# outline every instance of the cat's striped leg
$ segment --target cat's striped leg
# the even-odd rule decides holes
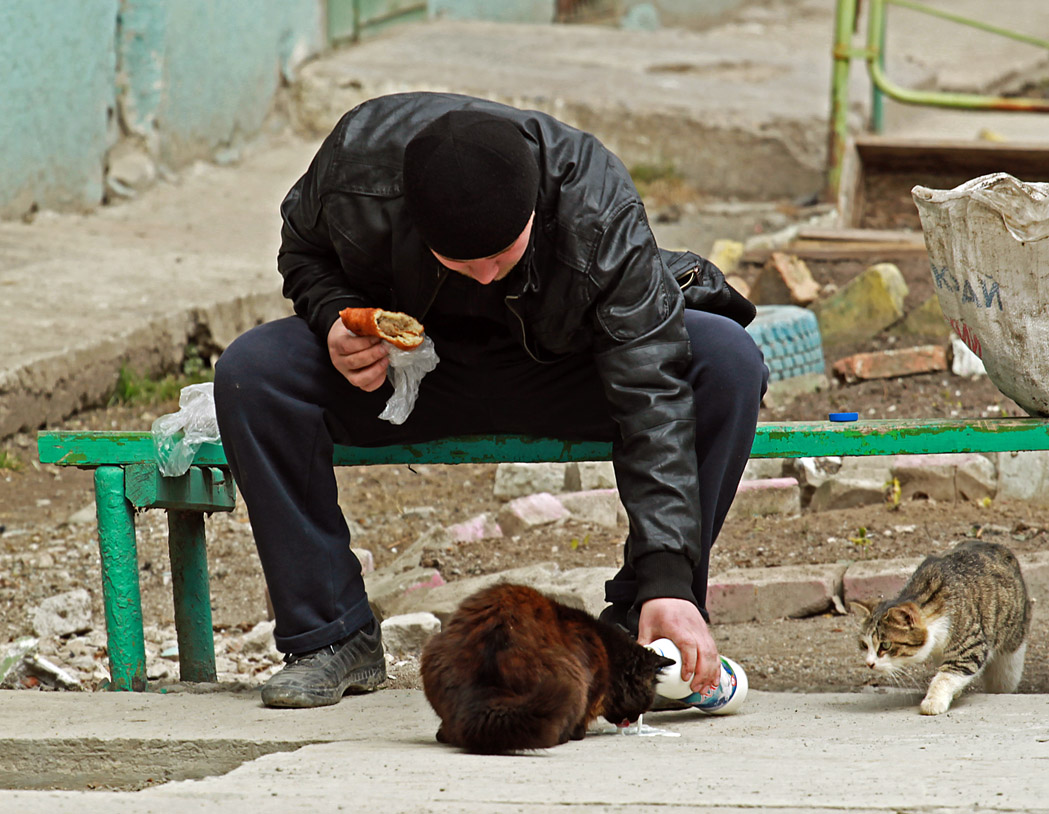
[[[1023,642],[1013,653],[996,654],[988,662],[984,675],[984,683],[987,693],[1010,693],[1015,692],[1020,682],[1023,671],[1027,643]]]
[[[946,712],[954,698],[961,694],[975,678],[975,674],[962,675],[958,673],[941,670],[934,677],[931,682],[927,693],[920,706],[920,712],[924,715],[937,715]]]

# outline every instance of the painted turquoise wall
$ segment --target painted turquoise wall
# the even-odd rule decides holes
[[[474,19],[508,23],[552,23],[556,13],[556,0],[501,0],[497,3],[490,0],[429,0],[429,12],[432,17],[439,19],[466,20]]]
[[[323,2],[309,0],[123,0],[119,33],[121,66],[126,66],[126,95],[121,97],[121,112],[126,128],[149,139],[162,163],[179,165],[250,137],[259,129],[270,107],[282,73],[286,73],[304,57],[317,52],[325,45]]]
[[[557,0],[361,0],[355,13],[353,0],[0,0],[0,218],[19,217],[37,208],[88,210],[100,204],[105,193],[107,156],[114,146],[134,144],[156,163],[175,170],[195,159],[236,154],[236,147],[256,134],[270,111],[283,74],[290,75],[300,61],[327,48],[326,17],[344,27],[355,18],[385,20],[394,11],[408,12],[405,20],[418,18],[424,6],[431,17],[476,18],[509,21],[550,22]],[[653,7],[670,18],[698,10],[717,13],[748,0],[654,0]]]
[[[19,216],[36,206],[80,210],[101,200],[103,185],[103,159],[112,134],[110,121],[115,105],[114,77],[116,57],[113,33],[119,0],[3,0],[0,4],[0,216]]]
[[[651,19],[657,23],[690,27],[702,27],[754,0],[605,0],[594,5],[589,11],[619,11],[624,19]],[[428,0],[429,14],[431,18],[459,20],[475,19],[509,23],[552,23],[557,15],[557,0]],[[646,6],[644,15],[631,14],[636,8]],[[329,0],[333,2],[352,4],[352,0]],[[578,5],[584,12],[589,9],[585,2]]]
[[[175,169],[193,159],[209,157],[256,134],[269,112],[283,72],[287,75],[301,60],[325,48],[324,0],[0,0],[0,217],[18,217],[37,208],[88,210],[103,201],[107,151],[123,137],[137,138],[155,161]]]

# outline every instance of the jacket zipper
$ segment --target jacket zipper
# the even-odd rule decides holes
[[[426,315],[433,304],[440,289],[447,277],[449,270],[445,267],[438,264],[438,280],[431,296],[419,318],[420,322],[424,321]]]
[[[508,295],[504,298],[504,302],[509,311],[516,317],[521,327],[522,345],[530,357],[539,364],[551,364],[552,362],[539,359],[529,346],[527,330],[523,319],[511,304],[511,300],[517,301],[521,295]]]
[[[521,328],[522,346],[531,358],[539,364],[551,364],[552,362],[540,360],[528,345],[528,335],[523,319],[511,304],[511,300],[518,300],[521,295],[509,295],[504,298],[504,303],[508,309],[516,318]],[[450,272],[447,268],[438,264],[438,282],[419,319],[423,322],[426,315],[433,304],[440,289]]]

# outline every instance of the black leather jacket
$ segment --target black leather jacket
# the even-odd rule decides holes
[[[666,260],[682,261],[660,252],[651,233],[643,205],[624,165],[595,138],[543,114],[453,94],[411,93],[375,98],[346,113],[282,204],[283,227],[278,266],[284,278],[284,293],[319,336],[325,337],[343,307],[380,307],[406,312],[423,321],[447,271],[435,260],[414,228],[401,196],[401,162],[405,143],[428,122],[452,108],[476,108],[499,113],[517,124],[533,148],[542,173],[529,263],[513,272],[506,305],[514,315],[519,342],[540,362],[571,353],[592,353],[621,436],[613,455],[619,489],[631,522],[626,556],[638,575],[637,603],[660,595],[695,600],[691,592],[692,568],[701,561],[692,392],[684,378],[691,352],[682,316],[684,299]],[[691,294],[716,304],[728,297],[721,273],[708,264]]]

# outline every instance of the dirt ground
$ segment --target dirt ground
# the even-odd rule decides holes
[[[917,500],[892,509],[889,504],[787,517],[731,519],[714,548],[712,574],[731,568],[916,556],[941,551],[963,536],[977,535],[1005,543],[1018,553],[1043,550],[1049,540],[1049,509],[1008,502],[943,504]],[[103,618],[90,472],[40,465],[36,460],[34,436],[21,435],[0,446],[22,463],[19,469],[0,469],[0,645],[32,632],[31,611],[46,597],[82,586],[91,593],[97,629]],[[371,551],[379,568],[434,524],[446,525],[498,510],[500,503],[493,495],[494,465],[346,468],[338,471],[344,510],[355,534],[354,547]],[[856,618],[829,614],[809,619],[713,626],[720,649],[744,665],[755,689],[810,691],[869,690],[877,683],[860,658],[855,639]],[[761,420],[814,420],[844,408],[877,418],[1021,415],[1021,411],[988,381],[939,373],[831,387],[761,411]],[[567,522],[510,539],[461,544],[453,551],[425,562],[449,580],[545,561],[557,562],[562,568],[619,565],[623,532]],[[209,518],[208,540],[215,628],[233,639],[267,618],[264,584],[245,512],[241,509]],[[148,512],[138,515],[141,584],[147,638],[171,635],[173,617],[164,513]],[[148,429],[155,417],[178,408],[174,402],[134,408],[114,407],[87,412],[63,422],[62,429]],[[1037,609],[1021,692],[1049,692],[1049,620]],[[822,286],[839,288],[878,257],[860,261],[809,264]],[[920,257],[899,264],[911,288],[907,307],[918,305],[933,292],[926,259]],[[885,334],[865,343],[825,349],[828,365],[845,353],[921,343],[923,338],[900,340]],[[226,655],[229,669],[255,682],[276,668],[276,664],[237,661],[239,643]],[[105,674],[104,637],[96,633],[88,652],[66,653],[97,664],[95,687]],[[390,685],[415,686],[418,678],[409,664]],[[863,526],[871,543],[862,547],[851,541]],[[912,686],[923,686],[925,674],[918,674]],[[55,660],[63,656],[63,643],[57,643]]]

